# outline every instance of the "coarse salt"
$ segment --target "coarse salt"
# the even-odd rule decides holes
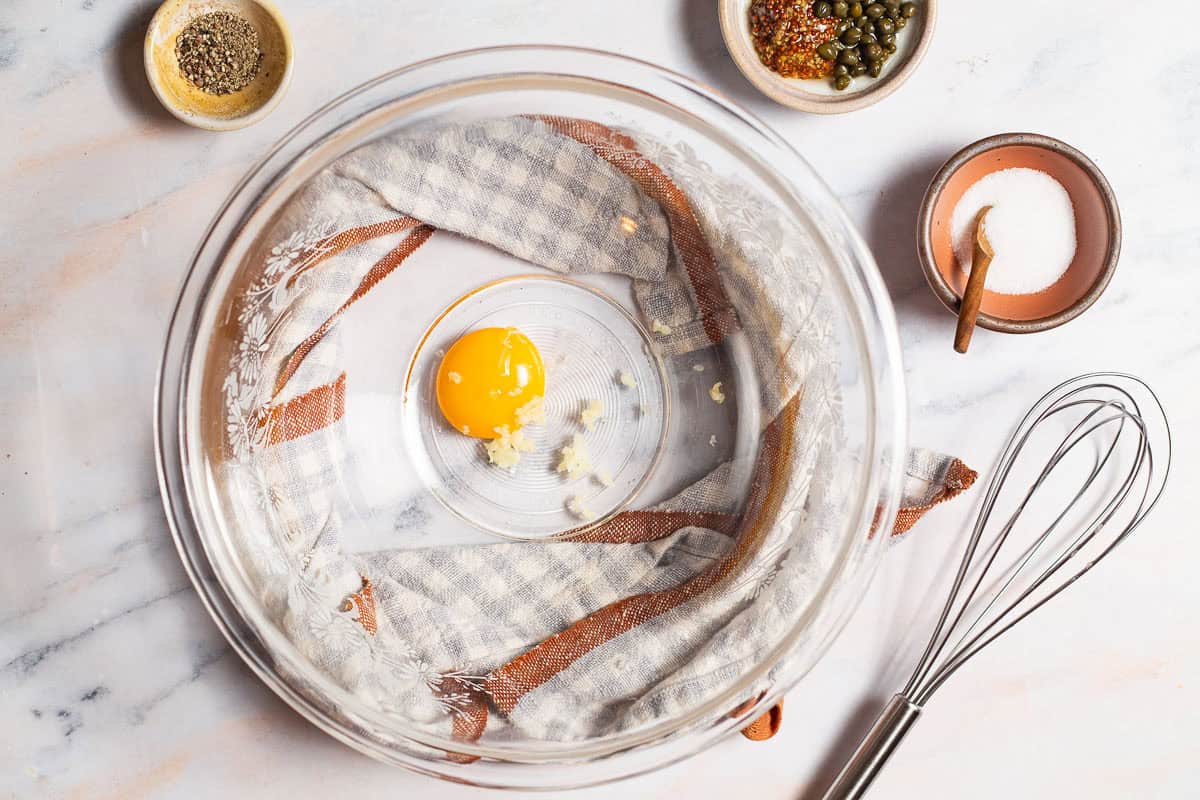
[[[988,270],[985,286],[989,291],[1009,295],[1037,293],[1054,284],[1069,268],[1076,250],[1075,216],[1070,196],[1058,181],[1042,171],[1026,168],[1010,168],[988,174],[969,187],[955,206],[951,220],[951,233],[957,261],[963,271],[969,275],[975,244],[975,217],[984,206],[992,205],[984,224],[985,234],[994,252],[994,257]]]

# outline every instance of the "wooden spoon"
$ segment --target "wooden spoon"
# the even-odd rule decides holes
[[[985,217],[993,207],[989,205],[982,208],[975,217],[975,243],[971,269],[961,302],[954,344],[954,349],[960,353],[966,353],[975,327],[985,285],[987,269],[995,255],[985,233]]]

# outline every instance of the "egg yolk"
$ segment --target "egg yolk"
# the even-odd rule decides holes
[[[455,429],[469,436],[491,439],[499,435],[498,429],[506,427],[510,432],[521,428],[517,411],[545,393],[545,375],[543,361],[533,342],[516,328],[493,327],[471,331],[454,342],[441,361],[436,377],[436,399],[442,414]]]

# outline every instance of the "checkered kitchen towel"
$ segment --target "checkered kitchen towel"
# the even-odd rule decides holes
[[[733,685],[790,631],[834,561],[846,487],[855,485],[841,443],[830,292],[809,239],[743,185],[716,176],[687,150],[575,119],[514,117],[409,130],[386,137],[339,158],[297,193],[273,228],[261,273],[235,311],[240,334],[224,389],[231,471],[255,489],[263,524],[242,526],[238,545],[268,611],[302,654],[347,690],[413,724],[464,741],[512,737],[567,741],[600,736],[678,715]],[[660,343],[669,358],[742,339],[764,381],[760,451],[740,484],[728,463],[664,504],[621,514],[570,539],[348,554],[338,545],[343,511],[336,486],[345,453],[345,373],[341,365],[337,320],[440,229],[475,238],[556,273],[602,271],[632,278],[640,313],[671,328]],[[899,528],[907,529],[923,511],[969,486],[975,475],[955,459],[919,452],[912,456]],[[764,687],[744,691],[749,701]]]

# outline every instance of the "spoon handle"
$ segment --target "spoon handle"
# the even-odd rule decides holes
[[[974,330],[985,286],[986,275],[994,254],[984,238],[983,222],[989,207],[982,210],[977,218],[974,250],[971,269],[961,302],[953,348],[960,353],[966,353]]]

